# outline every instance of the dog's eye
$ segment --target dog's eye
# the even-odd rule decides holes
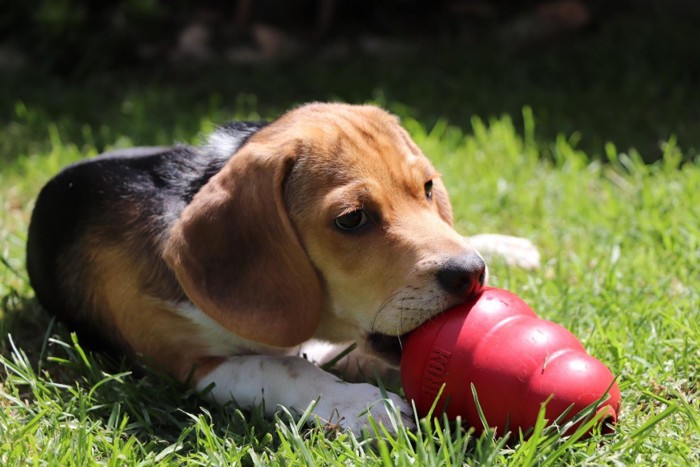
[[[340,216],[335,219],[335,225],[340,229],[344,231],[352,231],[357,229],[361,227],[367,223],[368,219],[367,215],[363,209],[358,209],[347,213]]]
[[[429,181],[425,183],[424,187],[426,199],[431,200],[433,195],[432,192],[433,185],[433,181],[429,179]]]

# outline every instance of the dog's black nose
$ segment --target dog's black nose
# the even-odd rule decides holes
[[[458,295],[467,296],[474,294],[479,291],[484,284],[486,276],[486,264],[479,255],[473,253],[464,256],[453,258],[444,263],[437,273],[437,279],[440,284],[447,292]]]

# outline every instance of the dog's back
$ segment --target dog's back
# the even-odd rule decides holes
[[[194,148],[186,146],[162,147],[139,147],[113,151],[66,167],[45,185],[38,196],[29,227],[27,249],[27,266],[30,282],[41,305],[80,334],[81,340],[94,348],[109,349],[120,344],[117,333],[109,329],[109,323],[95,322],[106,314],[93,312],[95,307],[103,306],[103,291],[93,285],[105,252],[114,244],[132,249],[132,257],[141,258],[148,267],[143,273],[152,279],[145,282],[161,289],[168,288],[165,294],[175,300],[184,300],[184,295],[161,258],[162,237],[196,193],[226,162],[249,135],[260,128],[263,124],[237,123],[223,127],[219,132],[220,139],[228,137],[229,146]]]

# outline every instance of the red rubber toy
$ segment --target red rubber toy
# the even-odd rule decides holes
[[[480,406],[490,427],[495,427],[499,436],[510,430],[517,434],[519,428],[525,432],[535,424],[541,405],[551,396],[546,406],[546,417],[550,423],[572,406],[566,419],[574,416],[608,392],[610,397],[597,409],[608,426],[617,422],[620,405],[620,391],[613,375],[607,367],[587,353],[577,338],[560,325],[538,318],[532,309],[516,295],[503,289],[488,287],[472,301],[445,311],[409,334],[405,340],[401,365],[401,378],[406,397],[414,401],[419,415],[426,416],[444,384],[444,388],[434,413],[440,415],[444,411],[451,420],[461,415],[480,434],[482,427],[470,385],[475,387]]]

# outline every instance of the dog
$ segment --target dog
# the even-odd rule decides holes
[[[219,404],[235,401],[241,408],[263,403],[268,416],[283,406],[302,413],[310,406],[315,420],[360,432],[370,416],[388,426],[392,416],[401,415],[408,427],[415,423],[410,403],[367,382],[349,383],[319,367],[352,341],[358,347],[343,359],[346,370],[395,370],[401,358],[401,338],[427,320],[477,294],[488,280],[488,269],[477,248],[502,255],[524,267],[536,267],[540,257],[530,241],[516,237],[484,235],[466,239],[452,228],[452,207],[439,174],[393,115],[373,106],[313,103],[293,109],[271,123],[237,122],[218,128],[203,146],[142,147],[113,151],[67,167],[47,183],[38,196],[28,231],[27,270],[39,304],[77,331],[82,341],[136,358],[198,388]]]

